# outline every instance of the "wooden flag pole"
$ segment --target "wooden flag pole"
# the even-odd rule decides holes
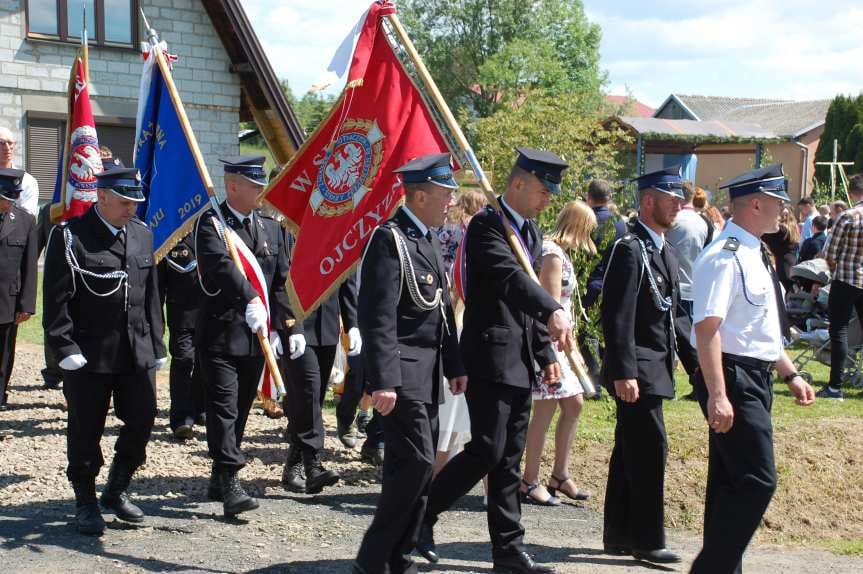
[[[386,16],[416,69],[433,102],[441,114],[448,128],[470,163],[474,174],[489,204],[501,214],[507,240],[519,263],[530,278],[539,283],[539,280],[508,218],[503,214],[502,207],[464,134],[419,54],[397,16],[394,12]],[[596,392],[591,382],[583,359],[575,346],[571,345],[565,348],[565,353],[574,372],[582,383],[586,395],[592,395]]]
[[[226,234],[226,244],[231,258],[244,278],[247,278],[236,248],[227,236],[227,227],[217,201],[214,186],[207,170],[203,157],[192,129],[168,65],[161,50],[158,46],[157,42],[151,41],[151,56],[155,58],[166,84],[170,96],[178,115],[180,122],[196,164],[197,169],[213,206],[215,212],[220,219]],[[279,368],[268,338],[263,328],[256,333],[272,378],[280,394],[284,395],[286,392]],[[150,39],[155,37],[153,32]]]

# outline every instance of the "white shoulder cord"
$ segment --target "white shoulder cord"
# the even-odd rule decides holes
[[[391,228],[398,254],[400,265],[399,300],[401,297],[402,283],[407,285],[409,294],[415,305],[424,311],[431,311],[436,308],[440,309],[445,329],[449,334],[449,328],[442,300],[443,288],[437,288],[433,299],[430,301],[424,298],[421,293],[417,282],[416,275],[405,241],[395,228]]]
[[[204,284],[200,267],[196,265],[198,279],[201,288],[205,295],[211,297],[215,297],[221,293],[221,288],[214,292],[208,291]],[[228,248],[224,233],[224,231],[216,217],[210,217],[213,223],[218,235],[224,243],[227,251]],[[197,253],[199,253],[197,241],[199,228],[202,217],[196,222],[195,241],[196,262],[197,260]]]
[[[100,274],[81,268],[72,249],[72,233],[68,227],[64,227],[63,232],[65,247],[65,259],[70,268],[73,285],[73,297],[76,292],[76,286],[75,277],[76,271],[81,277],[81,282],[88,291],[93,295],[99,297],[108,297],[115,294],[125,283],[124,309],[128,311],[128,273],[121,270]],[[117,286],[104,293],[100,293],[91,288],[84,277],[92,277],[97,279],[110,280],[117,280]]]

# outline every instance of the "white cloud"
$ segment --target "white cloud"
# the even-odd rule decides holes
[[[859,37],[859,25],[863,20],[863,7],[849,0],[822,0],[817,3],[799,0],[755,0],[743,2],[700,1],[686,4],[656,0],[636,3],[631,2],[603,3],[588,1],[588,13],[603,29],[602,64],[608,70],[612,84],[626,84],[638,98],[653,105],[660,104],[669,93],[808,99],[832,98],[837,92],[856,93],[863,88],[863,70],[860,66],[863,50]]]
[[[333,80],[333,75],[327,74],[326,69],[338,46],[370,3],[363,0],[292,0],[288,3],[278,0],[242,0],[243,6],[278,77],[289,81],[294,93],[303,94],[313,85],[324,79]],[[341,85],[331,87],[328,91],[339,91]]]

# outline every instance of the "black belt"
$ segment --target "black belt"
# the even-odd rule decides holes
[[[742,365],[755,368],[764,372],[769,372],[773,370],[776,364],[776,361],[767,361],[755,358],[726,353],[722,353],[723,361],[728,361]]]

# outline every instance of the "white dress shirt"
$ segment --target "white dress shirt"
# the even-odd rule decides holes
[[[773,282],[762,258],[760,239],[734,223],[732,218],[719,235],[701,254],[695,261],[693,276],[693,327],[690,337],[691,345],[696,346],[695,325],[708,317],[719,317],[722,321],[719,328],[722,352],[768,361],[775,361],[780,358],[783,348],[780,322]],[[728,238],[737,238],[739,245],[736,251],[724,249]]]
[[[427,236],[429,230],[427,226],[423,224],[411,210],[405,205],[403,205],[402,208],[406,215],[410,216],[409,217],[418,228],[420,232],[423,237]]]
[[[35,217],[38,217],[38,206],[39,192],[38,183],[33,176],[25,172],[21,182],[22,190],[16,204],[23,209],[30,213]]]

